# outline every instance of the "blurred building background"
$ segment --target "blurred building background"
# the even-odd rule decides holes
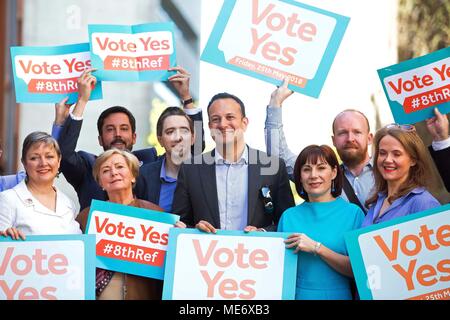
[[[78,0],[0,0],[2,26],[0,30],[1,51],[5,53],[1,62],[0,93],[0,138],[3,142],[4,152],[2,163],[2,174],[16,172],[20,167],[20,152],[21,144],[26,135],[35,130],[50,132],[54,116],[54,106],[47,104],[16,104],[11,69],[10,46],[54,46],[88,42],[88,24],[106,24],[133,25],[154,22],[174,21],[177,29],[175,39],[177,54],[177,63],[187,69],[191,74],[191,89],[194,99],[198,100],[199,82],[200,28],[200,0],[132,0],[126,1],[116,0],[100,1]],[[137,142],[134,149],[143,148],[156,141],[151,133],[155,129],[158,113],[168,105],[181,105],[169,82],[103,82],[103,99],[90,102],[85,112],[82,131],[78,142],[77,149],[99,154],[102,150],[97,139],[96,121],[99,115],[106,108],[115,105],[127,106],[137,119]],[[64,178],[59,178],[58,185],[76,200],[74,190],[65,182]]]
[[[131,25],[172,20],[177,26],[176,39],[178,64],[185,67],[192,74],[191,87],[193,96],[204,109],[214,93],[226,91],[237,95],[245,102],[250,123],[245,139],[252,146],[264,150],[264,131],[265,109],[274,86],[200,61],[199,57],[221,8],[224,0],[112,0],[106,1],[70,0],[1,0],[0,5],[0,49],[4,54],[0,62],[0,137],[4,146],[4,153],[0,163],[0,174],[14,173],[21,168],[19,157],[22,140],[29,132],[37,130],[50,131],[54,116],[54,106],[39,104],[16,104],[11,72],[10,46],[51,46],[87,42],[87,24],[118,24]],[[298,152],[308,144],[331,144],[331,122],[338,112],[347,108],[359,109],[367,115],[373,132],[393,119],[376,71],[381,68],[449,46],[450,24],[450,0],[300,0],[302,2],[350,17],[350,22],[319,99],[295,94],[286,101],[284,107],[284,126],[288,144],[294,152]],[[90,102],[86,110],[84,123],[77,149],[98,153],[102,151],[97,141],[96,121],[102,110],[113,105],[125,105],[136,115],[138,137],[135,149],[157,144],[153,131],[159,112],[168,105],[180,105],[168,83],[135,83],[103,82],[103,100]],[[443,201],[450,201],[437,176],[434,193]],[[75,198],[72,188],[61,177],[58,185]],[[422,124],[418,124],[418,131],[428,145],[431,140]],[[207,149],[213,148],[213,144],[206,125]]]

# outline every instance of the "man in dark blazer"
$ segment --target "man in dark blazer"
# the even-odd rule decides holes
[[[442,179],[447,190],[450,192],[450,146],[449,125],[449,121],[446,115],[441,114],[437,108],[434,109],[435,117],[426,120],[427,127],[429,131],[433,138],[432,144],[429,148],[430,153],[442,178]]]
[[[135,188],[135,192],[138,199],[146,200],[159,205],[166,212],[172,212],[173,197],[177,181],[179,169],[183,161],[195,154],[201,154],[204,149],[204,139],[202,113],[201,111],[190,116],[186,113],[196,109],[183,110],[177,107],[168,107],[162,113],[158,119],[156,129],[158,141],[165,150],[165,154],[160,157],[157,161],[145,164],[139,169],[139,174]]]
[[[86,69],[78,79],[78,100],[73,110],[66,119],[58,140],[60,146],[62,157],[60,169],[69,183],[75,188],[80,204],[80,210],[90,206],[92,199],[107,200],[106,194],[95,181],[92,174],[92,169],[97,156],[88,152],[75,150],[81,129],[84,110],[90,97],[92,89],[96,86],[96,79],[91,73],[94,69]],[[136,141],[136,128],[135,119],[131,112],[122,106],[116,106],[104,110],[97,121],[98,141],[105,151],[114,148],[131,151]],[[180,66],[169,69],[178,73],[168,78],[178,92],[185,108],[194,108],[189,90],[189,74]],[[155,147],[133,152],[140,160],[141,164],[153,162],[158,159]],[[64,108],[64,104],[58,106]]]
[[[281,214],[294,203],[284,162],[278,158],[269,156],[263,152],[248,147],[245,142],[244,135],[248,124],[248,120],[245,115],[245,107],[241,100],[235,96],[227,93],[220,93],[213,97],[208,106],[209,128],[217,147],[212,151],[195,157],[183,163],[180,169],[173,204],[173,212],[179,214],[183,222],[206,232],[215,232],[216,229],[254,231],[275,231]]]

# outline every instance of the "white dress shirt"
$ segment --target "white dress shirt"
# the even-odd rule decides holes
[[[10,227],[14,227],[20,230],[26,235],[44,235],[67,234],[81,234],[79,223],[75,221],[77,214],[76,208],[73,202],[63,193],[55,187],[56,193],[56,211],[52,211],[39,202],[31,193],[27,187],[25,181],[23,181],[13,188],[0,193],[0,230],[3,231]]]

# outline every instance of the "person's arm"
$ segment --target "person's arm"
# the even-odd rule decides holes
[[[85,161],[75,150],[81,129],[82,123],[82,117],[87,103],[90,97],[91,92],[96,83],[96,78],[90,74],[94,69],[86,69],[80,76],[77,82],[78,86],[78,99],[73,111],[68,116],[60,133],[58,140],[62,155],[61,166],[61,171],[69,183],[76,189],[82,182],[85,176],[91,174]]]
[[[188,188],[188,184],[185,169],[186,164],[182,164],[179,171],[177,179],[177,183],[174,195],[172,207],[172,213],[180,215],[180,220],[185,223],[189,227],[194,227],[193,212],[191,201]]]
[[[323,245],[311,239],[306,235],[302,233],[294,233],[296,234],[291,234],[286,241],[284,242],[288,244],[286,248],[295,248],[294,253],[301,251],[317,255],[336,271],[348,277],[353,278],[353,272],[351,266],[349,257],[341,254],[337,253]]]
[[[191,149],[192,155],[197,155],[202,153],[205,147],[205,142],[204,135],[202,111],[201,107],[195,107],[194,101],[190,92],[190,76],[189,72],[180,66],[176,66],[168,69],[170,71],[177,71],[177,73],[168,79],[173,86],[176,90],[181,100],[183,105],[183,109],[186,113],[191,119],[194,123],[195,140],[194,144]]]
[[[433,139],[433,142],[437,142],[447,140],[449,137],[449,122],[447,116],[439,112],[438,108],[434,108],[434,110],[435,116],[431,118],[426,120],[426,124],[427,128]]]
[[[2,191],[10,189],[14,187],[22,181],[26,176],[26,172],[25,171],[21,171],[17,173],[18,174],[4,176],[0,176],[0,191]]]
[[[15,214],[15,210],[12,205],[4,195],[0,194],[0,235],[5,237],[10,236],[14,240],[18,240],[20,239],[25,240],[26,238],[22,231],[13,226],[16,219]]]
[[[55,104],[55,119],[53,124],[52,127],[51,135],[54,139],[58,140],[62,130],[64,123],[69,115],[70,108],[71,104],[67,104],[68,97],[66,97],[58,103]]]
[[[266,150],[269,155],[279,157],[285,161],[288,174],[292,181],[295,162],[297,157],[288,147],[284,133],[282,119],[282,104],[286,98],[288,98],[293,92],[288,87],[288,81],[285,80],[282,86],[278,87],[271,95],[271,98],[266,110],[265,132]]]
[[[430,153],[435,163],[441,177],[447,190],[450,191],[450,171],[448,163],[448,160],[450,156],[450,144],[449,127],[449,123],[448,119],[446,115],[441,114],[437,108],[434,109],[435,116],[432,118],[426,120],[426,124],[427,128],[433,139],[432,144],[429,148]]]

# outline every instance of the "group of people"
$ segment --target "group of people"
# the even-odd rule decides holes
[[[309,145],[296,156],[287,146],[282,123],[282,104],[292,93],[286,80],[271,94],[266,121],[266,153],[252,148],[245,143],[245,132],[249,123],[243,101],[230,93],[220,93],[212,97],[207,107],[208,125],[216,148],[203,154],[204,142],[202,111],[194,106],[189,89],[189,73],[181,67],[173,67],[176,74],[168,78],[179,95],[184,108],[167,107],[157,121],[157,136],[166,153],[159,157],[154,148],[132,151],[136,138],[136,122],[131,112],[124,107],[116,106],[103,110],[97,122],[99,143],[105,151],[100,155],[75,150],[83,120],[83,113],[97,79],[88,68],[78,79],[78,100],[71,112],[64,100],[55,106],[55,119],[51,135],[43,132],[33,132],[24,139],[21,161],[26,171],[0,179],[0,203],[0,235],[25,240],[27,235],[74,234],[85,232],[90,203],[94,199],[181,215],[174,228],[194,227],[208,233],[216,233],[218,229],[251,232],[277,231],[291,233],[286,240],[286,248],[298,254],[296,299],[352,299],[351,282],[353,273],[343,236],[349,231],[425,210],[441,205],[427,190],[431,153],[448,191],[450,187],[450,172],[445,160],[450,154],[449,120],[436,109],[434,117],[426,122],[434,140],[428,151],[412,125],[388,125],[377,131],[373,138],[367,118],[360,111],[348,109],[338,114],[332,124],[332,140],[342,164],[331,147],[324,145]],[[161,299],[162,281],[96,268],[96,293],[98,299]],[[76,212],[73,202],[53,185],[60,171],[76,191],[82,212]],[[289,181],[293,180],[297,192],[305,201],[296,207]],[[373,156],[369,157],[368,148],[373,143]]]

